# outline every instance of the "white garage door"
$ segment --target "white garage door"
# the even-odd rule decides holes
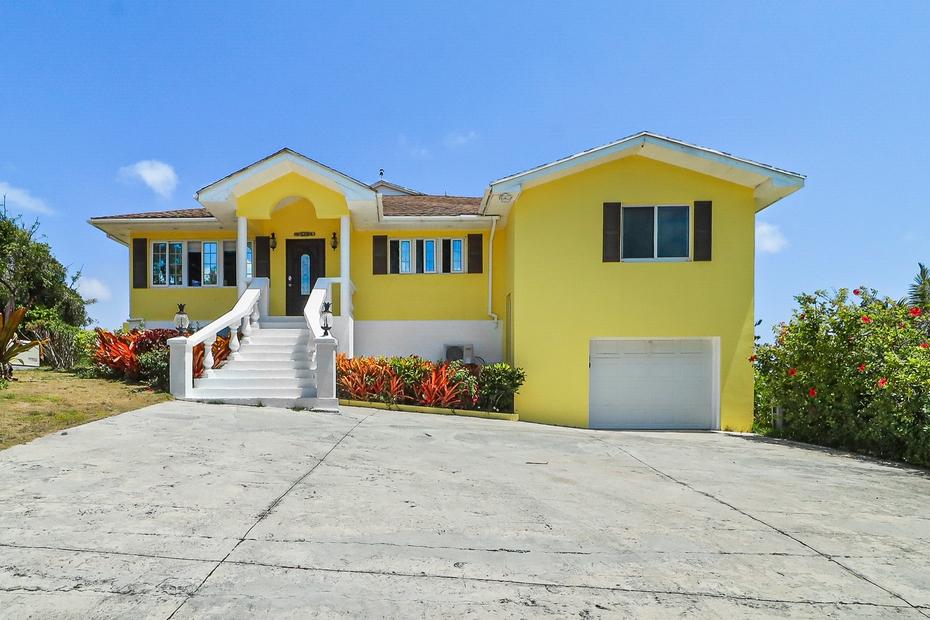
[[[701,339],[669,340],[592,340],[590,354],[590,400],[589,423],[591,428],[616,429],[714,429],[717,425],[717,416],[714,407],[713,341]]]

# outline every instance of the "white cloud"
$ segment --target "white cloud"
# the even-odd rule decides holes
[[[410,156],[415,158],[424,159],[429,158],[431,155],[429,149],[422,145],[411,141],[405,134],[398,134],[398,145]]]
[[[757,251],[765,253],[778,253],[789,243],[777,225],[759,221],[756,224],[755,230],[756,238],[756,247]]]
[[[112,293],[110,289],[102,280],[92,277],[82,276],[77,284],[78,291],[83,298],[88,299],[94,299],[99,302],[106,301],[110,301],[112,297]]]
[[[12,211],[18,210],[44,214],[50,214],[54,211],[47,206],[43,200],[31,195],[29,191],[24,189],[15,187],[6,182],[0,181],[0,201],[5,194],[7,210]]]
[[[120,168],[120,176],[125,179],[131,179],[140,180],[148,186],[152,191],[165,198],[170,198],[178,183],[177,174],[171,165],[157,160],[142,160],[131,165]]]
[[[466,132],[462,131],[458,131],[447,134],[444,140],[444,144],[449,148],[459,148],[473,141],[478,138],[478,134],[472,130]]]

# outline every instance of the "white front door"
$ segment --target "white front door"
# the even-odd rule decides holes
[[[591,340],[590,358],[589,427],[606,429],[715,429],[719,423],[715,403],[714,342],[710,339],[662,339],[616,340]]]

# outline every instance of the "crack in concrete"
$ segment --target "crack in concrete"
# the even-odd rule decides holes
[[[861,573],[835,559],[842,556],[834,556],[823,552],[799,538],[708,492],[699,489],[662,471],[619,445],[612,444],[602,437],[595,435],[594,439],[616,449],[650,469],[658,475],[695,493],[702,495],[750,519],[767,527],[781,535],[809,549],[819,556],[835,564],[853,576],[881,590],[906,604],[906,606],[929,618],[930,614],[925,613],[924,608],[910,602],[903,596],[883,586]]]
[[[227,554],[219,561],[215,565],[197,586],[178,606],[165,620],[171,620],[184,605],[198,592],[214,573],[230,556],[248,536],[254,528],[260,524],[281,502],[288,494],[315,471],[338,446],[357,428],[375,413],[370,413],[359,420],[350,428],[302,475],[293,482],[287,489],[271,502],[267,508],[260,513],[255,521],[237,541]]]
[[[344,574],[357,574],[388,577],[421,578],[535,587],[547,589],[572,589],[639,594],[662,595],[688,597],[698,597],[750,602],[781,604],[814,605],[836,605],[859,606],[894,609],[919,608],[904,601],[905,605],[897,605],[864,601],[832,601],[779,599],[710,592],[668,590],[614,586],[599,586],[587,584],[563,584],[557,583],[482,577],[434,574],[422,572],[417,573],[393,572],[374,570],[329,568],[298,565],[287,565],[241,560],[231,560],[226,563],[244,566],[256,566],[279,569]]]
[[[0,543],[0,547],[23,549],[42,550],[109,555],[156,559],[183,561],[211,563],[219,561],[215,559],[193,558],[188,557],[154,554],[148,554],[136,552],[130,552],[73,547],[62,547],[39,545],[27,545],[8,543]]]

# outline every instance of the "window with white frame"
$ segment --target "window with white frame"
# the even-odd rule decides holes
[[[451,239],[451,250],[452,254],[451,259],[451,273],[460,273],[464,271],[464,243],[463,239]]]
[[[185,262],[184,251],[184,242],[167,241],[163,242],[154,242],[152,246],[152,286],[184,286],[184,266]]]
[[[690,258],[690,207],[681,205],[658,205],[656,206],[623,206],[621,217],[621,259],[626,260],[660,261],[665,260],[686,260]]]
[[[235,241],[155,241],[151,245],[151,279],[153,287],[169,287],[236,286],[236,252]],[[251,274],[251,241],[247,247],[247,274]]]
[[[465,242],[464,238],[444,238],[440,239],[392,239],[389,243],[389,273],[400,274],[425,273],[429,274],[442,273],[464,273],[466,269]]]
[[[425,239],[423,242],[423,258],[422,262],[423,266],[423,271],[426,273],[437,273],[437,243],[435,239]]]
[[[399,273],[406,274],[413,272],[412,267],[412,240],[406,239],[408,240],[400,240],[399,245]]]
[[[253,246],[251,241],[247,241],[246,266],[246,278],[250,281],[253,277]]]

